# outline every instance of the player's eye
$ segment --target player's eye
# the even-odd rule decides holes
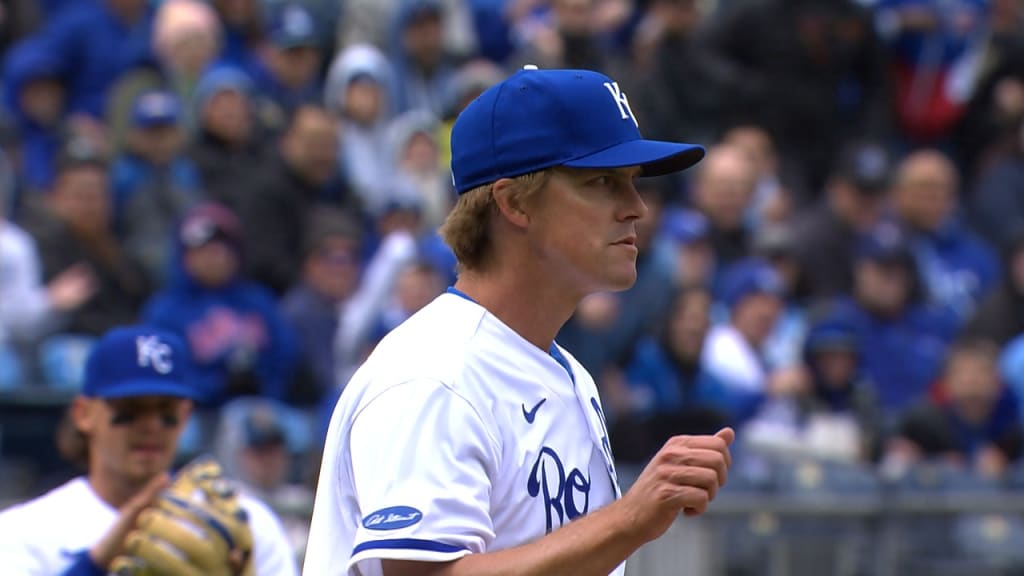
[[[138,406],[137,405],[110,405],[111,411],[110,424],[113,426],[128,426],[133,424],[140,418],[153,412],[157,413],[160,419],[161,425],[167,428],[174,428],[179,424],[180,418],[173,406],[148,407]]]

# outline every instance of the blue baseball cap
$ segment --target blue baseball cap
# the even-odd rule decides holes
[[[729,308],[733,308],[749,296],[763,294],[781,297],[785,294],[785,288],[781,278],[772,266],[760,259],[748,259],[735,264],[726,271],[722,281],[721,295],[724,302]]]
[[[177,123],[180,115],[180,101],[172,92],[158,90],[142,92],[135,100],[132,112],[133,125],[143,128],[166,125],[173,125]]]
[[[679,244],[686,245],[708,238],[710,233],[710,225],[707,218],[699,212],[691,210],[682,209],[669,211],[664,217],[662,229],[666,236]]]
[[[642,138],[627,98],[616,82],[601,73],[584,70],[540,70],[533,66],[528,66],[486,90],[463,110],[453,125],[451,142],[453,182],[459,194],[499,179],[518,176],[556,166],[583,168],[610,168],[641,166],[643,176],[658,176],[690,168],[704,157],[705,149],[698,145],[647,140]]]
[[[274,45],[282,49],[287,49],[301,47],[314,47],[318,45],[319,39],[315,20],[310,11],[300,4],[290,4],[281,8],[272,23],[269,36]]]
[[[82,393],[86,396],[101,398],[119,398],[141,396],[169,396],[199,400],[199,390],[187,383],[187,374],[190,368],[190,357],[182,340],[172,333],[156,328],[145,326],[129,326],[114,329],[105,334],[95,346],[87,359]]]
[[[913,261],[913,256],[910,245],[905,233],[897,224],[890,222],[883,222],[864,234],[859,240],[857,248],[857,256],[859,260],[868,260],[885,264],[899,264],[910,265]]]

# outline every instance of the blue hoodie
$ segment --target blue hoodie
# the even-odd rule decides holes
[[[204,395],[204,407],[219,407],[228,399],[225,387],[231,363],[240,361],[246,354],[256,354],[252,370],[259,379],[261,396],[279,400],[285,399],[296,362],[296,339],[281,315],[273,295],[262,286],[237,277],[224,287],[212,289],[201,286],[186,273],[182,260],[182,247],[179,242],[168,287],[154,296],[146,305],[143,316],[146,321],[176,332],[188,342],[194,358],[196,384]]]
[[[54,179],[54,162],[61,142],[59,124],[44,126],[29,118],[21,107],[18,94],[29,82],[46,79],[60,79],[62,72],[61,62],[37,39],[29,38],[17,44],[7,53],[3,68],[4,104],[14,121],[20,140],[22,163],[20,169],[23,184],[30,190],[46,190]]]
[[[713,409],[722,413],[733,426],[741,424],[754,414],[764,398],[762,394],[728,386],[707,371],[699,368],[692,374],[685,373],[671,357],[665,346],[653,338],[646,338],[638,343],[634,356],[626,370],[627,383],[634,392],[644,392],[648,397],[648,410],[653,413],[668,413],[697,408]]]
[[[108,90],[123,73],[136,66],[155,62],[151,47],[151,37],[153,9],[149,6],[138,22],[128,25],[118,19],[103,0],[81,0],[68,4],[46,24],[36,37],[47,53],[60,62],[66,79],[68,91],[68,108],[70,113],[83,113],[96,118],[104,118]]]
[[[864,375],[875,385],[880,407],[890,415],[898,414],[924,399],[940,374],[946,349],[956,335],[957,321],[946,312],[914,304],[909,305],[898,318],[888,319],[876,317],[851,299],[837,302],[836,312],[844,315],[852,325],[861,344],[861,368]]]

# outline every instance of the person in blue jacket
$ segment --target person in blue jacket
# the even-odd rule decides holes
[[[972,231],[961,218],[958,204],[959,178],[955,165],[947,156],[936,150],[919,150],[901,161],[891,193],[891,199],[897,215],[907,227],[915,258],[927,296],[932,304],[946,308],[963,322],[969,319],[977,304],[998,284],[1002,272],[999,259],[993,248]]]
[[[36,39],[30,38],[18,43],[6,54],[3,71],[4,106],[12,119],[20,143],[20,165],[16,167],[21,176],[23,188],[29,191],[40,191],[48,189],[53,181],[55,173],[54,163],[62,141],[61,127],[66,107],[66,93],[61,63],[55,55],[47,51],[45,45]]]
[[[68,113],[85,115],[97,119],[104,118],[108,90],[121,75],[135,66],[152,63],[154,58],[151,48],[153,8],[146,0],[82,0],[70,3],[51,18],[33,38],[42,44],[43,50],[58,60],[68,91]]]
[[[861,366],[864,375],[874,383],[882,412],[887,423],[926,396],[940,373],[945,350],[957,333],[958,320],[947,310],[931,307],[924,303],[910,246],[903,230],[893,222],[884,222],[860,239],[856,257],[853,294],[836,302],[837,311],[846,315],[853,326],[861,343]]]
[[[322,87],[318,76],[322,63],[322,57],[319,51],[321,37],[312,13],[301,4],[289,3],[275,10],[268,32],[268,44],[251,63],[247,70],[252,77],[257,90],[271,101],[288,117],[301,105],[318,102],[322,95]]]
[[[168,287],[148,301],[143,314],[146,322],[169,330],[181,336],[189,346],[196,365],[195,381],[201,392],[200,407],[217,408],[233,397],[256,395],[279,400],[285,400],[296,361],[295,337],[278,310],[276,302],[268,289],[247,280],[238,274],[243,248],[241,227],[235,215],[222,205],[206,203],[195,207],[186,214],[178,232],[179,254]]]
[[[763,394],[728,386],[701,367],[700,359],[709,327],[712,297],[707,287],[699,285],[690,285],[677,290],[672,297],[669,310],[657,333],[639,341],[625,370],[626,392],[624,400],[610,401],[609,410],[616,404],[611,426],[618,431],[612,435],[618,445],[613,447],[618,458],[626,460],[642,460],[654,454],[670,436],[682,433],[698,434],[724,426],[738,426],[755,413],[763,398]]]

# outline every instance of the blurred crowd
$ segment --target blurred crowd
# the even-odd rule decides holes
[[[727,423],[739,429],[739,451],[794,454],[869,466],[894,477],[927,460],[995,479],[1018,467],[1024,436],[1024,3],[1019,0],[62,0],[10,0],[0,11],[3,109],[0,150],[0,390],[77,389],[84,357],[98,334],[136,320],[171,328],[189,343],[206,398],[186,437],[183,455],[218,445],[233,471],[264,493],[301,508],[313,481],[326,417],[348,377],[380,338],[455,281],[454,258],[435,232],[455,200],[448,168],[450,124],[478,93],[521,66],[598,69],[618,80],[646,137],[700,143],[709,149],[704,162],[683,175],[636,182],[650,212],[639,224],[638,282],[631,290],[587,297],[558,338],[596,377],[607,408],[618,460],[642,462],[674,432],[710,432]]]

